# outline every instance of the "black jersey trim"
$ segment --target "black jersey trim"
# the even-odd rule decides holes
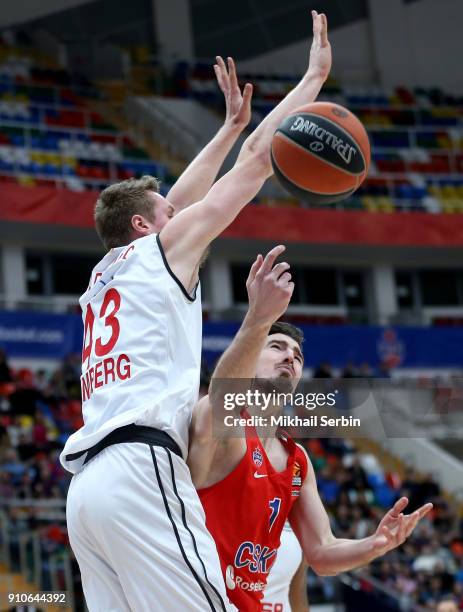
[[[153,446],[150,445],[150,450],[158,484],[163,500],[166,512],[171,523],[177,542],[183,558],[191,573],[201,589],[207,600],[212,612],[217,612],[209,595],[199,576],[192,565],[187,556],[181,541],[177,526],[172,515],[161,479],[156,457]]]
[[[171,472],[173,489],[181,507],[182,521],[185,528],[190,534],[195,552],[197,558],[202,566],[206,582],[220,601],[221,609],[226,612],[226,608],[223,600],[220,594],[214,585],[209,580],[204,562],[199,554],[195,537],[187,523],[186,516],[185,505],[178,492],[175,479],[175,473],[172,458],[172,454],[169,449],[165,448],[169,461]]]
[[[174,273],[170,267],[167,261],[163,247],[160,238],[160,234],[156,234],[156,239],[162,258],[165,267],[167,271],[179,287],[184,295],[190,302],[194,302],[196,299],[197,288],[199,284],[199,279],[193,290],[193,295],[190,295],[184,286],[178,278]]]

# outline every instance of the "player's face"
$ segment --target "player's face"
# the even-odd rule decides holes
[[[159,233],[169,220],[173,217],[174,213],[174,209],[173,205],[169,203],[167,199],[160,194],[150,191],[148,196],[153,200],[154,219],[154,223],[150,224],[152,227],[153,233]]]
[[[437,610],[437,612],[458,612],[458,609],[456,603],[449,601],[447,602],[442,602],[438,605]]]
[[[302,375],[303,363],[303,356],[300,347],[296,340],[284,334],[279,333],[268,336],[267,341],[260,355],[257,366],[256,377],[261,378],[269,379],[281,377],[291,379],[294,383],[293,388],[295,388]]]

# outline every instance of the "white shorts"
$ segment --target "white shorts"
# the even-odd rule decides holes
[[[235,611],[227,598],[215,543],[206,528],[203,508],[192,483],[189,470],[184,461],[168,449],[137,442],[116,444],[104,449],[73,477],[68,494],[67,507],[67,520],[70,542],[80,567],[85,598],[90,612],[136,611],[179,612]]]

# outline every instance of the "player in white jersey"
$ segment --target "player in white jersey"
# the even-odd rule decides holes
[[[234,168],[212,186],[222,161],[238,133],[249,120],[252,86],[247,83],[241,97],[232,60],[227,70],[219,58],[216,73],[230,105],[236,110],[227,113],[233,128],[227,137],[219,136],[196,159],[165,198],[159,194],[157,179],[150,177],[115,184],[102,191],[95,208],[96,229],[109,252],[94,269],[89,288],[80,300],[84,321],[82,384],[84,426],[68,439],[61,456],[62,465],[74,474],[68,494],[67,517],[70,541],[81,570],[84,593],[90,612],[115,610],[196,611],[234,609],[227,603],[216,547],[205,527],[204,514],[185,462],[191,416],[198,392],[201,348],[201,310],[198,271],[204,250],[234,219],[272,173],[269,150],[273,134],[282,119],[302,105],[315,99],[329,71],[331,59],[329,47],[321,45],[319,37],[315,37],[308,70],[294,90],[268,115],[244,143]],[[320,31],[324,18],[314,13],[314,29]]]
[[[307,565],[304,560],[300,544],[289,523],[286,522],[281,535],[281,540],[276,559],[271,568],[264,593],[264,598],[262,602],[262,612],[309,612],[309,606],[307,594]]]

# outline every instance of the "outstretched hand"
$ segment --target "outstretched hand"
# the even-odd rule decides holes
[[[227,60],[228,70],[222,57],[217,56],[214,69],[219,86],[225,97],[226,111],[225,125],[238,130],[242,130],[248,125],[251,118],[251,103],[253,88],[252,84],[246,83],[242,93],[241,91],[238,82],[234,61],[230,56]]]
[[[273,323],[283,315],[289,304],[294,288],[294,284],[291,279],[290,266],[287,262],[274,263],[278,256],[283,253],[285,249],[284,245],[279,245],[270,251],[264,258],[259,254],[250,271],[246,284],[249,300],[249,313],[260,323]]]
[[[313,39],[310,52],[309,71],[310,73],[318,76],[324,80],[328,78],[331,69],[332,59],[331,46],[328,39],[328,32],[327,19],[324,13],[318,14],[316,10],[312,10],[313,30]]]
[[[408,504],[408,498],[403,497],[398,500],[381,521],[373,537],[373,547],[377,557],[382,555],[399,546],[404,543],[411,534],[418,523],[433,508],[433,504],[429,503],[424,505],[411,514],[404,516],[403,511]]]

